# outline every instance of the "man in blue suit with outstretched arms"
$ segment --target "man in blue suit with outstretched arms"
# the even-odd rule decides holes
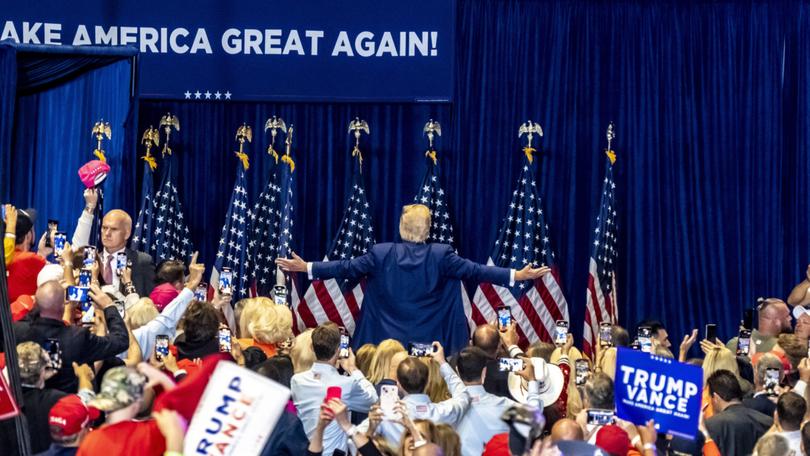
[[[353,346],[358,347],[366,343],[376,344],[387,338],[397,339],[405,345],[410,342],[429,343],[437,339],[451,352],[456,352],[468,344],[469,332],[460,293],[460,279],[477,283],[488,282],[504,286],[513,286],[515,281],[534,280],[550,272],[548,267],[533,268],[528,265],[520,270],[481,265],[456,255],[450,244],[426,243],[431,225],[430,209],[423,205],[405,205],[400,221],[400,235],[404,242],[376,244],[364,255],[348,260],[308,263],[293,253],[293,259],[276,259],[277,264],[285,271],[307,272],[310,280],[321,280],[333,278],[357,281],[366,277],[366,285],[359,323],[354,336]]]

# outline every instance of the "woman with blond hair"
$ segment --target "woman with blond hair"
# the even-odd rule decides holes
[[[243,350],[252,346],[260,348],[269,358],[276,354],[278,345],[292,337],[292,313],[288,307],[274,304],[270,299],[262,297],[257,299],[252,303],[248,303],[240,318],[240,327],[246,328],[247,332],[243,334],[243,338],[238,339],[240,346]]]
[[[312,345],[312,329],[308,329],[295,337],[290,353],[290,357],[293,363],[294,371],[296,374],[310,369],[314,363],[315,359],[315,355]]]
[[[375,355],[377,351],[377,346],[373,344],[365,344],[357,350],[356,357],[356,365],[359,370],[368,378],[370,371],[371,364]]]
[[[704,386],[702,400],[702,407],[704,420],[712,417],[714,413],[711,403],[711,395],[708,388],[705,384],[706,380],[714,373],[720,370],[727,370],[733,373],[737,380],[742,384],[743,380],[741,379],[735,354],[721,343],[703,339],[700,343],[701,348],[705,355],[702,366],[704,373]]]
[[[389,376],[391,360],[396,353],[407,351],[399,341],[393,339],[385,339],[378,345],[369,367],[368,379],[372,384],[376,385]]]
[[[439,403],[451,398],[448,386],[445,381],[440,372],[440,365],[434,358],[418,358],[421,362],[427,365],[429,372],[428,381],[425,390],[425,394],[427,394],[433,403]]]

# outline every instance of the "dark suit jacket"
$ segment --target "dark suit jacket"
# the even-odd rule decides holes
[[[127,256],[132,265],[132,278],[133,284],[136,289],[140,297],[148,297],[155,286],[155,266],[150,255],[127,248],[126,251]]]
[[[354,259],[313,263],[312,272],[315,279],[336,278],[356,282],[365,276],[366,282],[360,320],[354,335],[353,345],[355,349],[366,343],[376,344],[387,338],[396,339],[403,343],[441,341],[448,354],[459,350],[468,344],[469,333],[461,297],[461,280],[508,285],[510,277],[510,269],[484,266],[462,258],[455,254],[451,246],[444,244],[418,244],[405,242],[376,244],[368,253]]]
[[[486,392],[497,396],[511,399],[508,387],[508,376],[509,372],[500,371],[498,358],[487,361],[486,367],[487,371],[483,386]]]
[[[728,407],[723,411],[706,420],[705,424],[711,438],[716,442],[721,455],[748,455],[752,453],[758,439],[763,436],[773,423],[773,418],[739,404],[735,404]]]
[[[744,399],[742,402],[744,406],[750,408],[770,417],[773,417],[776,409],[776,403],[769,398],[764,394],[758,396]]]
[[[123,320],[115,307],[111,306],[104,310],[108,333],[105,337],[99,337],[89,332],[86,328],[75,326],[67,326],[60,320],[39,317],[14,323],[13,328],[18,344],[27,341],[32,341],[44,346],[47,339],[54,338],[59,340],[62,357],[62,366],[55,376],[46,381],[46,387],[60,390],[69,393],[77,393],[78,381],[73,371],[72,362],[87,364],[113,357],[127,349],[129,345],[129,336]]]

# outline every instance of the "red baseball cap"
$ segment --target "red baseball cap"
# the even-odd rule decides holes
[[[61,398],[51,409],[48,417],[51,435],[55,438],[59,438],[70,437],[80,432],[89,422],[98,418],[100,414],[99,410],[93,407],[89,407],[83,403],[78,395],[73,394]]]
[[[179,290],[178,292],[171,283],[164,283],[154,288],[149,297],[153,302],[158,311],[162,312],[165,307],[179,295]]]
[[[626,455],[631,448],[631,442],[627,433],[620,427],[616,425],[605,425],[597,433],[595,442],[596,446],[613,455]]]

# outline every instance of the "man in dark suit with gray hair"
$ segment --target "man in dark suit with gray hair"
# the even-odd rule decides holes
[[[474,283],[485,282],[510,286],[516,281],[534,280],[550,272],[548,267],[533,268],[528,265],[520,270],[481,265],[458,256],[450,245],[437,243],[426,243],[431,225],[430,210],[425,205],[414,204],[403,207],[399,228],[402,243],[377,243],[364,255],[348,260],[309,263],[294,254],[292,259],[276,259],[277,264],[286,271],[307,272],[311,280],[335,278],[356,281],[366,277],[366,285],[359,324],[355,332],[353,346],[358,347],[366,343],[378,343],[387,338],[394,338],[405,344],[409,342],[430,342],[437,340],[452,353],[468,345],[469,333],[459,290],[459,280],[467,280]]]

